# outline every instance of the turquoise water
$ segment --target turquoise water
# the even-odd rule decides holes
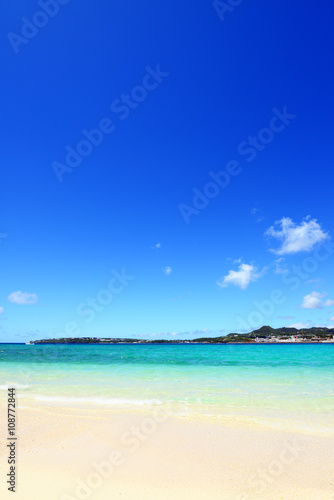
[[[320,414],[326,425],[330,424],[334,408],[334,344],[295,345],[133,345],[120,344],[107,346],[91,345],[0,345],[0,388],[3,393],[9,385],[15,385],[22,402],[39,405],[55,404],[64,406],[93,405],[108,408],[146,408],[163,404],[169,411],[184,415],[200,414],[222,418],[232,417],[277,420],[285,418],[287,414],[298,420],[319,421]]]

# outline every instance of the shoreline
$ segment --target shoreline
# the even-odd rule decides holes
[[[272,342],[263,341],[255,342],[257,341],[244,342],[210,342],[180,341],[152,342],[148,341],[142,342],[109,342],[111,343],[103,342],[94,343],[92,342],[63,342],[65,343],[57,342],[46,342],[18,343],[0,343],[0,345],[63,345],[69,346],[70,345],[83,345],[98,346],[121,345],[194,345],[283,345],[290,345],[329,344],[334,344],[334,340],[325,340],[321,341],[284,341]]]
[[[316,406],[312,410],[308,409],[259,408],[253,407],[232,408],[220,405],[204,406],[199,404],[190,406],[190,405],[158,403],[136,405],[130,402],[114,404],[106,402],[94,401],[94,398],[62,398],[57,396],[48,398],[30,398],[20,396],[18,411],[29,411],[38,414],[61,415],[71,415],[76,414],[80,417],[94,419],[99,418],[103,419],[111,416],[128,415],[141,416],[151,414],[158,414],[167,415],[176,422],[198,422],[207,425],[221,425],[231,429],[243,428],[293,432],[297,434],[303,434],[319,436],[334,436],[334,425],[330,412],[320,411]]]

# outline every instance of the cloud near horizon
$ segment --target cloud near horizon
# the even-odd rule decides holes
[[[293,254],[302,251],[310,252],[316,244],[329,238],[329,234],[324,232],[321,228],[316,219],[311,219],[308,215],[299,225],[295,223],[288,217],[284,217],[280,220],[275,222],[275,224],[267,229],[264,235],[273,237],[282,242],[280,247],[277,249],[271,249],[272,252],[278,255]]]
[[[286,327],[290,328],[294,328],[298,329],[309,328],[311,327],[310,323],[299,322],[297,323],[291,324]]]
[[[19,291],[15,292],[12,292],[8,297],[9,302],[15,303],[20,305],[35,304],[37,303],[38,298],[36,294],[34,293],[30,293]]]
[[[253,265],[243,263],[239,265],[239,271],[230,270],[227,275],[222,277],[221,279],[217,281],[218,286],[222,287],[226,287],[231,284],[239,287],[242,289],[246,289],[250,282],[258,279],[263,273],[264,269],[260,273],[257,267]]]
[[[172,338],[176,336],[181,336],[185,337],[186,340],[188,335],[189,336],[193,336],[200,337],[206,336],[213,333],[210,329],[206,328],[203,329],[199,330],[185,331],[181,332],[177,331],[170,332],[150,333],[144,333],[139,335],[138,338],[142,338],[144,339],[151,338],[153,339]]]

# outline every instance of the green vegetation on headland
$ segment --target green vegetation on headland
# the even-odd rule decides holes
[[[334,342],[334,328],[317,327],[297,329],[292,327],[284,327],[275,329],[268,326],[264,326],[249,333],[230,333],[226,336],[214,337],[205,337],[193,339],[181,340],[165,340],[163,339],[155,340],[124,338],[106,338],[92,337],[70,338],[47,339],[31,341],[30,343],[39,344],[98,344],[102,345],[109,344],[118,344],[123,343],[140,344],[176,344],[183,343],[187,344],[192,343],[214,344],[239,343],[288,343],[295,342],[299,343],[312,342]]]

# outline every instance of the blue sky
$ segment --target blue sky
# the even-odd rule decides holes
[[[3,73],[1,84],[2,149],[0,244],[0,341],[13,341],[60,336],[118,336],[174,339],[248,331],[268,323],[274,327],[286,325],[334,325],[333,248],[333,106],[331,54],[333,50],[332,5],[323,3],[320,7],[300,1],[290,2],[241,1],[237,7],[225,8],[222,3],[158,2],[93,3],[70,0],[39,2],[24,0],[5,5],[1,21],[1,58]]]

